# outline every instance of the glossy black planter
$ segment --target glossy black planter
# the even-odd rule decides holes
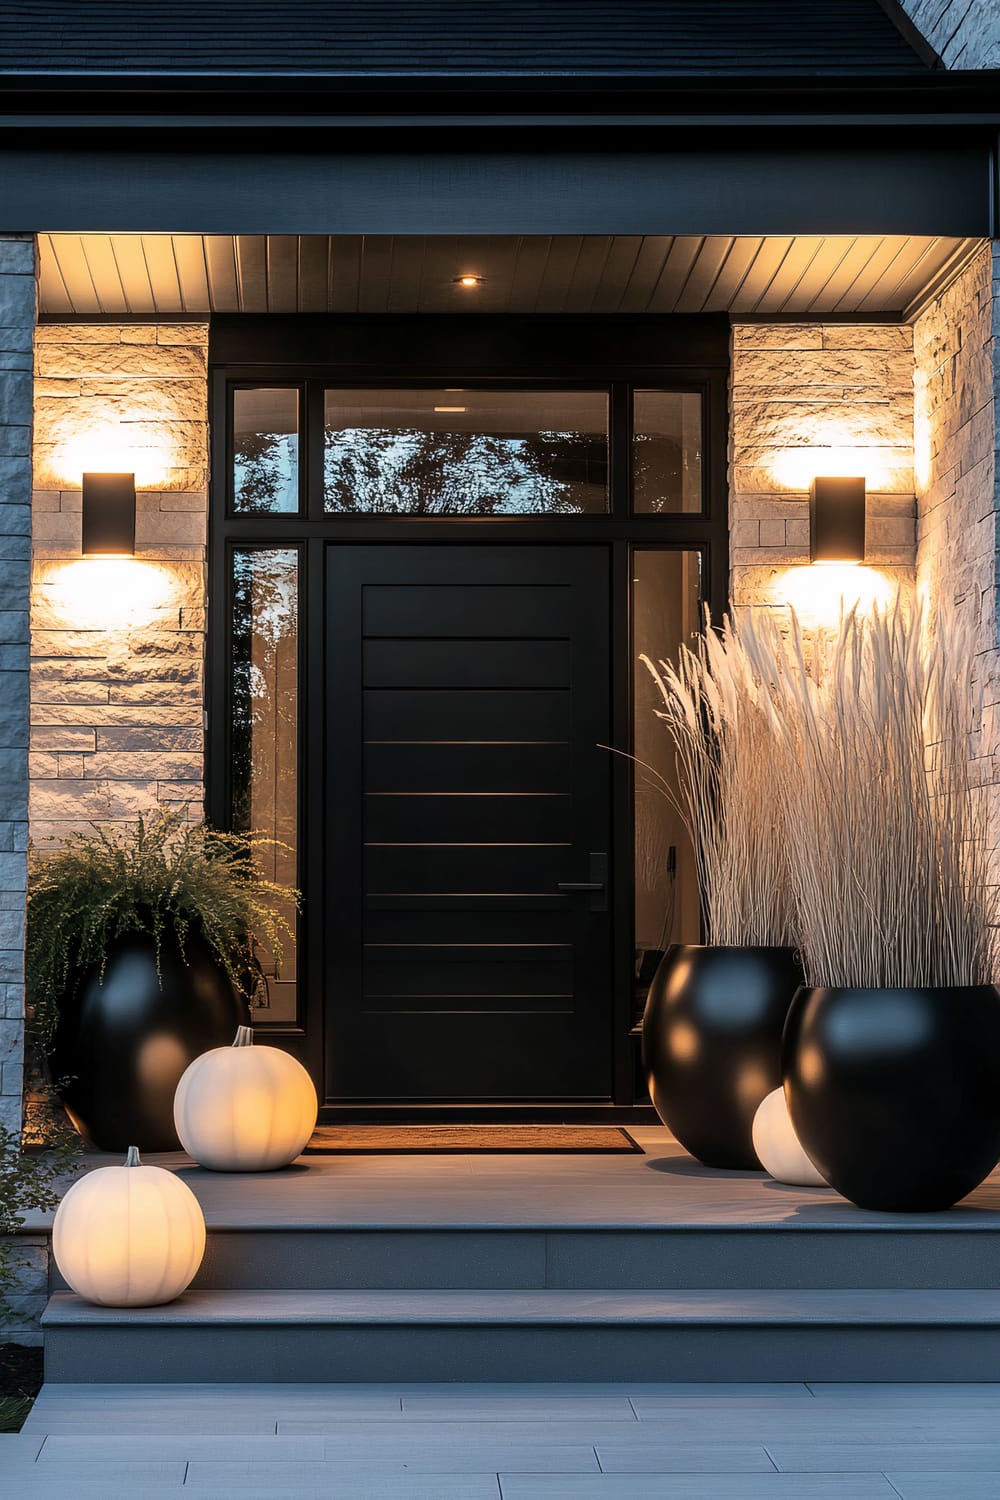
[[[759,1169],[751,1138],[753,1116],[764,1097],[781,1083],[781,1038],[787,1012],[803,976],[795,952],[789,948],[765,947],[747,948],[675,945],[664,955],[649,990],[643,1021],[643,1067],[652,1101],[661,1119],[689,1153],[711,1168]]]
[[[108,953],[103,983],[97,970],[90,971],[63,1003],[49,1063],[54,1080],[69,1080],[61,1092],[69,1114],[82,1134],[100,1150],[123,1151],[131,1144],[148,1151],[179,1149],[173,1122],[173,1095],[183,1071],[196,1056],[211,1048],[231,1044],[238,1025],[247,1023],[248,1009],[203,941],[189,935],[183,959],[173,940],[164,940],[158,978],[152,938],[138,934],[120,939]]]
[[[785,1090],[792,1122],[805,1150],[835,1190],[862,1208],[886,1211],[931,1211],[950,1207],[980,1183],[1000,1160],[1000,994],[994,986],[894,989],[802,988],[789,1011],[783,1050]]]

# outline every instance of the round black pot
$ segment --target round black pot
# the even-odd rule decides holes
[[[1000,992],[992,985],[972,987],[887,989],[801,988],[788,1015],[783,1047],[785,1092],[793,1125],[806,1151],[832,1187],[861,1208],[886,1211],[931,1211],[950,1207],[977,1186],[1000,1160]]]
[[[173,1121],[173,1096],[182,1073],[195,1057],[214,1047],[231,1044],[238,1025],[247,1024],[248,1010],[209,948],[201,939],[189,934],[183,956],[172,937],[164,937],[158,977],[153,939],[143,933],[120,938],[108,952],[102,983],[99,969],[89,970],[62,1003],[50,1059],[51,1077],[62,1085],[60,1094],[76,1127],[99,1150],[122,1151],[132,1144],[148,1151],[179,1149]]]
[[[650,986],[643,1019],[642,1058],[651,1099],[662,1120],[689,1153],[709,1167],[760,1169],[751,1138],[753,1117],[764,1097],[781,1083],[781,1034],[791,999],[804,978],[794,949],[781,947],[732,947],[676,945],[666,951]]]

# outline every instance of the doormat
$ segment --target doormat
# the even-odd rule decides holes
[[[318,1127],[305,1148],[305,1154],[514,1154],[537,1153],[550,1154],[573,1153],[596,1154],[643,1153],[643,1149],[624,1128],[605,1126],[468,1125],[440,1126],[390,1126],[336,1125]]]

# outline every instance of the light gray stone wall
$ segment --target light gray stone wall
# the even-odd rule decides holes
[[[0,234],[0,1127],[17,1133],[21,1128],[24,1012],[23,954],[27,832],[28,680],[29,653],[28,620],[30,573],[32,401],[32,344],[37,305],[35,244],[32,236]]]
[[[915,548],[915,510],[913,464],[913,331],[900,325],[800,324],[734,325],[732,339],[730,460],[731,594],[736,607],[785,604],[792,570],[809,564],[808,486],[812,476],[844,471],[864,473],[868,481],[867,563],[893,587],[912,583]]]
[[[948,69],[969,70],[1000,67],[1000,0],[901,0],[901,5],[912,23],[938,54]]]
[[[973,609],[978,622],[985,703],[983,720],[972,740],[981,785],[999,789],[989,798],[991,848],[1000,851],[1000,624],[997,595],[1000,534],[996,412],[1000,372],[1000,244],[987,245],[960,277],[927,309],[914,325],[918,533],[917,578],[919,591],[926,599]],[[995,860],[1000,879],[1000,852]]]
[[[40,1346],[44,1342],[40,1322],[49,1294],[50,1256],[50,1243],[47,1236],[36,1234],[18,1234],[13,1241],[12,1261],[16,1276],[16,1290],[11,1291],[7,1298],[12,1314],[0,1330],[0,1341],[29,1346]]]
[[[34,505],[31,691],[31,835],[36,844],[97,823],[126,823],[159,804],[186,805],[192,820],[201,817],[203,800],[203,682],[207,500],[207,324],[39,325],[36,343]],[[81,561],[81,474],[86,469],[135,471],[137,491],[136,563]]]

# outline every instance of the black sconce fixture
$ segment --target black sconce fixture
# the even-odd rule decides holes
[[[815,477],[810,488],[810,558],[812,563],[863,563],[865,558],[865,522],[866,494],[864,477]]]
[[[135,550],[136,499],[134,473],[85,473],[82,477],[82,555],[133,555]]]

